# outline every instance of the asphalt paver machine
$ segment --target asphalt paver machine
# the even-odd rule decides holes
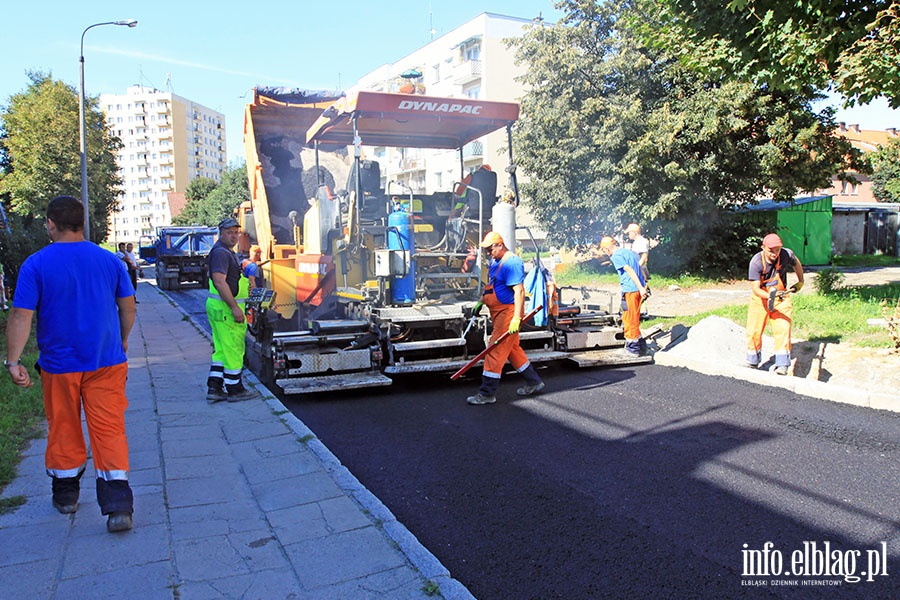
[[[497,174],[484,168],[466,176],[463,170],[463,148],[471,142],[505,127],[509,141],[520,110],[515,103],[363,91],[345,95],[257,89],[245,113],[245,138],[252,203],[241,210],[245,228],[262,250],[266,290],[256,290],[247,303],[249,329],[247,363],[265,382],[276,384],[286,395],[390,385],[393,377],[422,372],[454,372],[484,349],[492,327],[488,315],[473,316],[472,309],[484,289],[486,265],[477,243],[488,230],[503,230],[505,239],[514,234],[518,194],[510,142],[509,186],[502,198],[497,196]],[[648,362],[650,358],[624,355],[620,317],[597,307],[559,304],[555,290],[547,289],[549,300],[540,320],[522,325],[521,344],[533,363],[567,359],[586,366]],[[456,150],[460,158],[460,179],[445,191],[418,193],[407,184],[383,179],[379,163],[366,157],[362,146]]]

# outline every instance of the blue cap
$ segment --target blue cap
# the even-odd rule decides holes
[[[219,230],[235,227],[240,227],[237,221],[233,218],[229,217],[221,221],[218,225]]]

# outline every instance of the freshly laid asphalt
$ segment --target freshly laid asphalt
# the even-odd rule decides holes
[[[354,599],[473,598],[470,594],[379,500],[366,489],[298,419],[248,373],[245,381],[262,393],[262,400],[207,405],[204,394],[211,347],[209,339],[154,287],[144,283],[139,286],[137,319],[129,340],[128,409],[126,415],[135,506],[133,531],[109,534],[96,501],[93,468],[90,458],[82,483],[79,511],[70,515],[59,514],[51,504],[50,481],[43,468],[46,438],[36,439],[26,451],[16,479],[4,490],[4,497],[23,495],[27,500],[17,511],[0,516],[0,596],[8,598],[78,598],[181,599],[242,598]]]

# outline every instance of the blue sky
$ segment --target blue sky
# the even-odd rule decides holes
[[[6,105],[10,96],[27,88],[29,70],[48,72],[77,88],[80,36],[86,26],[100,22],[137,18],[137,28],[109,26],[92,28],[85,36],[85,85],[87,94],[122,93],[135,83],[167,91],[170,80],[173,92],[226,114],[228,161],[243,160],[242,132],[243,110],[255,85],[275,85],[313,89],[349,88],[364,74],[409,53],[436,38],[485,11],[528,19],[541,15],[550,22],[560,17],[550,0],[409,0],[286,1],[226,3],[204,0],[135,2],[109,1],[73,2],[31,0],[15,2],[3,9],[4,58],[0,63],[0,105]],[[839,113],[838,119],[870,129],[900,128],[900,111],[890,111],[883,103]]]

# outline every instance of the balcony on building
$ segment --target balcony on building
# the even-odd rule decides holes
[[[460,85],[465,85],[481,79],[482,77],[482,62],[479,60],[466,60],[454,66],[453,73],[453,83]]]
[[[163,128],[158,128],[158,137],[162,139],[171,139],[173,136],[172,130],[167,127]]]
[[[464,145],[462,149],[462,158],[465,160],[475,158],[483,158],[483,142],[476,140]]]
[[[399,165],[401,173],[410,173],[418,171],[424,171],[426,168],[426,162],[424,157],[417,157],[413,158],[402,158]]]

